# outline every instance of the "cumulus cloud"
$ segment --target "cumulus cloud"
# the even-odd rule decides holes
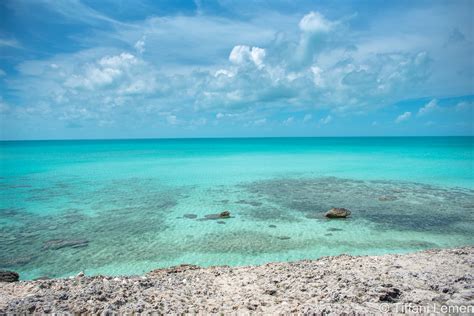
[[[143,54],[145,51],[145,41],[146,37],[142,37],[142,39],[138,40],[134,45],[134,47],[139,54]]]
[[[259,19],[237,22],[225,19],[181,16],[164,18],[152,17],[132,28],[122,29],[110,35],[114,40],[121,38],[129,50],[117,49],[104,45],[94,49],[85,49],[72,54],[59,54],[48,59],[27,61],[18,65],[19,77],[8,81],[9,88],[20,95],[24,104],[34,107],[41,103],[51,105],[54,115],[73,120],[120,121],[119,117],[133,118],[140,122],[158,116],[171,126],[183,122],[196,125],[205,120],[192,120],[196,117],[205,117],[209,120],[233,120],[260,127],[268,122],[281,122],[280,109],[289,107],[308,112],[321,109],[333,114],[367,113],[374,109],[388,106],[400,100],[435,95],[429,92],[437,77],[432,77],[437,60],[430,55],[438,52],[417,37],[413,39],[401,36],[396,32],[387,32],[387,38],[374,33],[352,30],[342,17],[338,20],[332,20],[318,12],[309,12],[300,18],[277,16],[285,21],[284,32],[266,25]],[[314,120],[316,124],[329,124],[334,117],[328,116]],[[412,112],[405,112],[396,119],[397,124],[410,118]],[[437,107],[428,104],[418,111],[421,116]],[[314,119],[310,113],[301,120],[306,123]],[[460,111],[466,106],[458,105],[455,110]],[[194,46],[198,52],[185,49]],[[33,110],[24,113],[35,115]]]
[[[302,31],[306,32],[319,33],[325,33],[330,31],[335,23],[326,19],[323,15],[318,12],[312,11],[306,15],[301,19],[299,23],[299,27]]]
[[[404,113],[398,116],[395,121],[397,123],[401,123],[408,120],[408,118],[409,120],[412,114],[411,112],[404,112]]]
[[[230,61],[235,64],[243,64],[248,62],[252,62],[258,67],[263,66],[263,61],[265,57],[266,53],[264,49],[257,47],[251,47],[244,45],[236,45],[230,53],[229,58]]]
[[[436,99],[433,99],[419,109],[418,114],[420,116],[428,114],[438,109],[439,109],[438,102]]]
[[[130,68],[138,63],[138,61],[135,56],[129,53],[122,53],[115,56],[106,56],[102,58],[95,64],[87,64],[84,66],[84,70],[82,74],[74,74],[66,80],[65,85],[66,87],[75,88],[81,88],[93,90],[94,89],[111,84],[116,80],[125,75]]]

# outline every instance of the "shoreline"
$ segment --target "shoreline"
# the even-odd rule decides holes
[[[428,312],[443,311],[442,307],[463,308],[474,308],[474,246],[450,249],[436,249],[407,254],[392,254],[377,256],[357,256],[343,255],[291,262],[278,262],[255,266],[239,267],[218,266],[203,268],[191,265],[186,265],[154,270],[142,276],[85,276],[81,274],[72,278],[0,283],[0,313],[46,313],[63,312],[86,313],[119,312],[200,313],[324,313],[367,313],[423,311]]]

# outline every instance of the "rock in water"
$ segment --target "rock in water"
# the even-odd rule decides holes
[[[215,214],[211,214],[205,215],[206,216],[202,219],[197,219],[200,220],[213,220],[226,219],[231,217],[229,211],[223,211],[223,212]]]
[[[226,211],[221,212],[219,215],[220,218],[229,218],[230,216],[230,212],[226,210]]]
[[[332,209],[327,212],[326,212],[325,216],[329,218],[345,218],[351,215],[351,211],[347,210],[349,209],[341,208],[332,208]]]
[[[0,282],[15,282],[19,280],[19,274],[13,271],[0,271]]]

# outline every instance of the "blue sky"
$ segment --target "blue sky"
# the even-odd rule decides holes
[[[205,1],[43,0],[8,0],[0,2],[0,138],[5,139],[133,138],[152,137],[328,136],[460,135],[474,135],[474,50],[473,1]]]

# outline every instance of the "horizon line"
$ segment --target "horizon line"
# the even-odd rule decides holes
[[[378,136],[358,135],[356,136],[259,136],[215,137],[153,137],[109,138],[86,138],[42,139],[0,139],[0,142],[13,142],[58,141],[113,141],[136,140],[194,140],[217,139],[259,139],[304,138],[436,138],[459,137],[474,137],[474,135],[396,135]]]

